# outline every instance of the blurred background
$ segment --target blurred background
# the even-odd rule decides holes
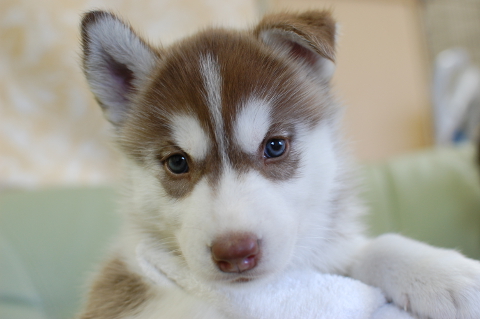
[[[93,9],[109,9],[128,20],[143,35],[153,43],[168,44],[203,27],[213,25],[250,28],[265,12],[287,9],[331,8],[340,25],[341,34],[338,49],[337,71],[334,80],[337,95],[346,107],[345,132],[358,159],[363,162],[379,161],[433,145],[435,141],[435,119],[432,91],[435,68],[435,59],[440,52],[455,47],[465,48],[460,55],[465,60],[466,51],[474,62],[480,62],[480,1],[468,0],[190,0],[139,0],[133,1],[111,0],[79,0],[71,1],[49,0],[1,0],[0,8],[0,188],[32,188],[63,185],[95,185],[112,183],[117,178],[119,170],[115,152],[109,143],[109,128],[87,87],[80,68],[79,23],[82,12]],[[446,92],[440,84],[440,93]]]
[[[80,307],[87,277],[96,264],[105,257],[109,243],[119,228],[116,185],[120,175],[118,156],[110,143],[110,128],[89,91],[80,66],[79,23],[83,12],[94,9],[111,10],[126,19],[152,43],[167,45],[206,26],[217,25],[239,28],[251,28],[264,13],[281,10],[331,9],[340,26],[336,73],[333,80],[335,93],[346,107],[344,129],[354,154],[362,164],[359,170],[364,186],[361,196],[372,212],[366,218],[369,234],[397,232],[437,246],[458,249],[470,257],[480,259],[480,179],[474,146],[480,114],[480,0],[96,0],[0,0],[0,318],[19,319],[70,319]]]

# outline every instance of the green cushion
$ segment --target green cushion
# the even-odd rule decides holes
[[[373,235],[389,232],[397,232],[437,246],[456,249],[473,258],[480,259],[480,177],[475,160],[475,149],[470,145],[457,148],[444,148],[432,149],[397,158],[382,164],[368,165],[363,170],[365,186],[364,198],[371,209],[371,213],[367,219],[367,224],[371,226],[371,231]]]
[[[6,240],[0,237],[0,314],[0,318],[18,319],[22,318],[41,319],[47,318],[45,314],[40,296],[31,281],[31,276],[25,268],[24,264],[15,251]]]
[[[108,241],[118,224],[118,219],[115,213],[115,192],[110,188],[75,188],[73,189],[55,189],[27,192],[15,191],[2,193],[0,197],[0,234],[3,240],[1,255],[1,264],[11,265],[1,269],[0,294],[0,318],[47,318],[56,319],[72,317],[74,311],[79,307],[84,284],[89,272],[93,270],[93,263],[102,258]],[[23,303],[28,306],[21,311],[30,309],[32,313],[28,316],[19,312],[19,307],[15,306]],[[23,287],[24,296],[19,295],[19,284]],[[19,276],[20,268],[25,277]]]
[[[0,193],[0,318],[17,319],[62,319],[72,317],[80,306],[87,278],[105,254],[111,239],[119,226],[119,218],[116,213],[116,194],[112,187],[81,187],[32,191],[5,191]],[[480,178],[474,162],[474,147],[468,146],[461,148],[428,150],[379,164],[365,165],[361,171],[365,187],[363,198],[373,209],[367,219],[372,235],[394,231],[439,246],[459,249],[470,257],[480,258]]]

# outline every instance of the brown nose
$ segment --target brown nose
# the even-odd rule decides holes
[[[257,237],[253,234],[249,233],[234,233],[219,237],[212,243],[211,250],[212,258],[222,272],[235,273],[243,272],[254,268],[257,264],[260,251]]]

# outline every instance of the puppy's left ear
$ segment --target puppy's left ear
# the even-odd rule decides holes
[[[301,14],[282,13],[265,16],[254,30],[255,35],[263,42],[285,57],[292,59],[300,63],[319,79],[329,82],[334,72],[336,32],[336,24],[329,11],[309,11]]]
[[[120,125],[125,119],[132,105],[135,95],[145,84],[159,59],[159,52],[151,47],[133,31],[131,27],[112,13],[101,11],[93,11],[84,15],[81,27],[83,54],[83,68],[90,86],[105,114],[106,118],[116,126]]]

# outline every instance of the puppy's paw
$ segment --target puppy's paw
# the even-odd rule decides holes
[[[381,288],[385,295],[401,308],[408,310],[419,318],[440,319],[480,319],[480,262],[465,257],[456,251],[437,248],[394,234],[385,234],[371,241],[360,251],[351,271],[353,277],[373,286]]]
[[[389,294],[393,301],[399,306],[410,311],[420,318],[443,319],[480,319],[480,262],[469,259],[454,251],[440,251],[439,255],[420,258],[416,267],[406,271],[403,282],[399,282],[397,289],[391,286]]]

